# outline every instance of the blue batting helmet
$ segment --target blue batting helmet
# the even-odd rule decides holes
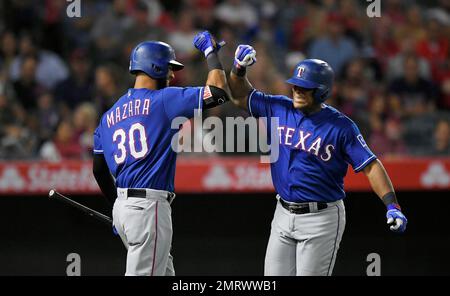
[[[321,103],[325,101],[329,97],[331,93],[334,76],[334,72],[332,68],[324,61],[317,59],[306,59],[297,64],[292,77],[285,82],[298,86],[302,88],[310,89],[314,89],[313,97],[316,102]]]
[[[169,66],[171,66],[173,71],[177,71],[183,69],[184,65],[177,61],[175,55],[173,48],[167,43],[156,41],[146,41],[137,45],[132,51],[130,59],[129,71],[133,74],[140,70],[156,80],[166,78],[169,71]]]

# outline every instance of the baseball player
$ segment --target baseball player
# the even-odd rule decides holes
[[[391,182],[382,164],[368,147],[354,122],[339,111],[323,103],[331,94],[334,74],[332,69],[326,62],[316,59],[307,59],[298,63],[292,77],[286,82],[292,86],[292,98],[280,95],[270,95],[254,89],[246,77],[246,68],[256,62],[256,52],[250,45],[241,45],[236,49],[234,65],[230,74],[229,83],[232,96],[231,101],[236,105],[247,110],[253,117],[277,117],[279,122],[278,127],[271,126],[271,120],[267,120],[268,139],[279,143],[279,159],[271,164],[271,173],[278,200],[271,227],[271,232],[266,252],[264,274],[269,276],[276,275],[331,275],[339,246],[345,228],[344,187],[344,180],[349,163],[356,172],[363,171],[370,182],[372,188],[387,207],[387,222],[393,232],[404,232],[408,221],[402,213]],[[277,132],[278,139],[270,139],[273,127]]]
[[[217,54],[221,45],[206,31],[196,35],[193,44],[206,56],[209,72],[205,87],[169,87],[170,82],[174,77],[174,72],[183,69],[183,64],[175,60],[175,53],[171,46],[163,42],[149,41],[141,43],[135,47],[131,54],[129,70],[136,78],[134,87],[129,89],[103,116],[94,134],[94,148],[93,171],[100,188],[113,205],[113,225],[127,249],[126,276],[144,276],[175,275],[172,257],[170,253],[172,238],[171,202],[174,198],[174,181],[176,154],[171,148],[171,140],[179,130],[171,129],[171,121],[178,117],[192,118],[196,109],[200,110],[214,107],[228,100],[226,76]]]

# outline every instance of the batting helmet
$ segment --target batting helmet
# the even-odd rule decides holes
[[[173,71],[177,71],[183,69],[184,65],[174,59],[176,59],[174,51],[172,47],[166,43],[157,41],[146,41],[137,45],[133,50],[131,54],[129,69],[130,73],[134,74],[138,71],[142,71],[154,79],[161,79],[166,78],[169,71],[169,66],[171,66]]]
[[[332,68],[324,61],[316,59],[306,59],[297,64],[292,77],[285,82],[304,88],[309,89],[314,89],[313,97],[316,102],[321,103],[325,101],[329,96],[331,92],[333,81],[334,76],[334,72]]]

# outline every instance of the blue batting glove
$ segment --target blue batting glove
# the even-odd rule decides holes
[[[247,67],[252,65],[257,61],[256,58],[256,52],[252,46],[248,45],[239,45],[235,51],[234,66],[238,68],[241,67]]]
[[[403,233],[405,231],[407,223],[407,219],[401,211],[400,207],[395,204],[391,204],[387,206],[388,210],[386,214],[387,222],[388,225],[391,225],[390,228],[391,231],[399,233]]]
[[[117,236],[119,235],[117,230],[113,224],[112,229],[113,233],[116,237]]]
[[[217,43],[214,38],[208,31],[204,31],[204,32],[199,33],[194,37],[193,41],[193,45],[200,51],[204,53],[205,57],[207,57],[210,53],[219,51],[219,49],[225,45],[224,41]]]

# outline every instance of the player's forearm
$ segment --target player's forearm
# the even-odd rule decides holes
[[[379,160],[375,160],[364,169],[364,173],[365,173],[370,183],[373,190],[378,196],[386,205],[393,203],[399,204],[395,196],[395,192],[391,181],[385,169],[382,164]]]
[[[117,191],[114,180],[109,172],[108,173],[105,172],[101,173],[93,174],[103,194],[107,199],[111,206],[113,205],[117,196]]]
[[[226,75],[224,71],[221,63],[217,53],[213,52],[213,53],[209,54],[207,58],[207,62],[209,71],[206,83],[206,85],[214,86],[223,89],[229,96],[229,90]]]
[[[231,92],[231,96],[230,101],[231,99],[232,103],[244,109],[248,108],[247,107],[247,97],[252,88],[252,86],[249,81],[246,75],[242,76],[239,76],[232,71],[230,74],[229,83],[230,88]]]
[[[210,71],[209,71],[206,83],[206,85],[214,86],[222,89],[226,91],[228,90],[228,86],[226,76],[224,71],[222,70],[215,69]]]
[[[111,205],[113,205],[117,196],[117,191],[114,180],[112,176],[102,155],[94,155],[93,164],[93,174],[98,184],[100,189]]]

